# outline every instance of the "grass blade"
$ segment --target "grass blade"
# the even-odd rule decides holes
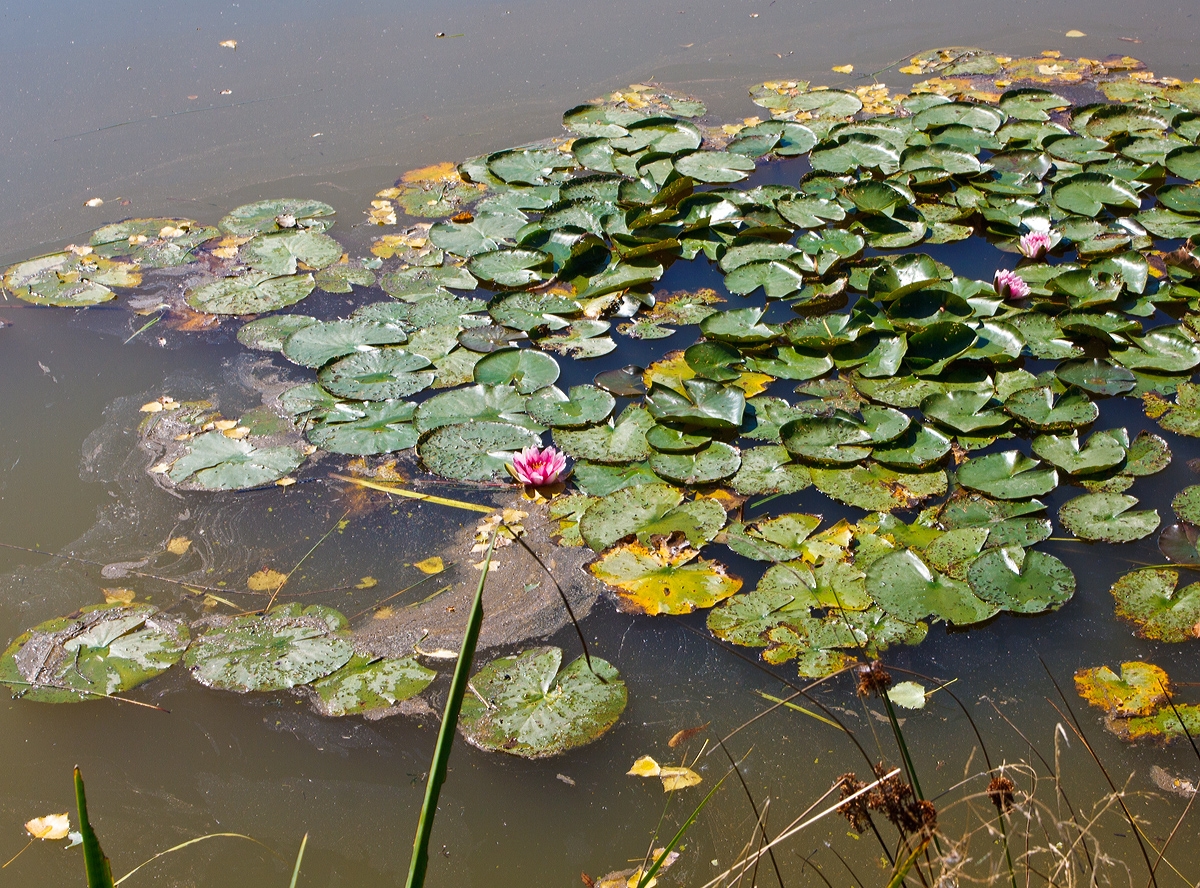
[[[294,869],[290,883],[290,888],[296,888],[297,883],[302,861],[304,854],[308,837],[307,831],[303,837],[295,863]]]
[[[110,863],[103,851],[88,818],[84,784],[79,768],[75,766],[74,771],[74,783],[77,807],[86,871],[88,888],[115,888]]]
[[[642,874],[637,883],[636,888],[641,888],[650,883],[665,861],[695,821],[702,810],[732,772],[732,768],[718,781],[702,800],[667,845],[657,857],[649,869]]]
[[[428,865],[428,848],[441,787],[445,781],[450,753],[453,743],[462,702],[466,692],[472,663],[483,619],[482,596],[496,540],[494,531],[485,557],[479,581],[468,619],[465,633],[449,691],[428,777],[425,795],[420,814],[407,881],[406,888],[422,888]]]

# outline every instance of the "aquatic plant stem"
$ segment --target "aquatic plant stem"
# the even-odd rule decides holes
[[[422,888],[428,865],[428,847],[441,788],[446,778],[450,753],[454,742],[459,714],[469,681],[470,671],[483,620],[483,606],[482,597],[497,537],[497,530],[493,530],[467,623],[461,648],[452,678],[428,776],[426,790],[420,813],[407,880],[405,888]]]
[[[301,558],[276,587],[262,612],[266,613],[270,610],[282,588],[290,578],[312,554],[338,527],[341,523],[349,515],[351,510],[347,509],[338,520],[329,529]]]
[[[643,872],[636,884],[636,888],[643,888],[652,880],[672,851],[676,847],[702,810],[732,772],[732,768],[720,779],[706,795],[663,850],[657,857],[650,869]]]
[[[272,854],[276,853],[266,845],[250,836],[236,833],[213,833],[194,838],[157,853],[137,866],[120,878],[115,880],[114,885],[118,886],[128,879],[141,869],[163,856],[183,849],[206,840],[221,837],[227,837],[245,839],[260,845]]]
[[[296,888],[308,837],[307,831],[303,836],[296,859],[294,868],[289,888]]]
[[[115,888],[110,864],[89,821],[83,778],[77,765],[73,771],[76,801],[87,880],[88,888]]]

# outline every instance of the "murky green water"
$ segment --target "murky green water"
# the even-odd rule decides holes
[[[79,239],[103,222],[132,215],[187,215],[209,223],[243,201],[282,194],[325,199],[338,210],[338,237],[361,247],[372,232],[353,229],[373,194],[404,170],[557,134],[560,111],[612,88],[650,79],[702,96],[717,120],[756,114],[744,88],[772,76],[830,80],[835,63],[870,71],[931,46],[975,44],[1019,54],[1057,48],[1094,57],[1128,51],[1160,73],[1195,78],[1200,19],[1184,3],[974,4],[896,0],[836,5],[777,1],[755,3],[265,4],[188,9],[127,4],[4,7],[0,31],[3,143],[0,261],[5,264]],[[170,845],[210,832],[249,833],[275,852],[237,839],[216,839],[154,863],[127,884],[284,884],[301,835],[311,835],[301,885],[392,885],[403,878],[434,733],[434,722],[322,720],[287,694],[249,699],[199,688],[176,671],[143,696],[171,714],[105,703],[62,707],[0,702],[0,858],[20,850],[25,819],[71,807],[70,766],[83,767],[96,825],[118,876]],[[98,565],[153,556],[145,570],[169,576],[196,568],[156,556],[168,536],[189,535],[212,574],[292,565],[341,517],[347,505],[321,483],[265,494],[172,497],[146,480],[133,445],[138,405],[168,390],[178,397],[220,391],[223,406],[257,403],[244,383],[259,374],[228,333],[196,335],[152,329],[123,345],[142,322],[118,306],[73,313],[8,303],[0,336],[0,542],[98,563],[68,562],[21,550],[0,548],[0,641],[96,596],[100,586],[127,585],[163,603],[178,593],[170,584],[136,578],[103,579]],[[620,666],[631,700],[619,725],[598,744],[560,759],[524,763],[457,746],[435,830],[430,885],[578,884],[579,872],[604,873],[643,853],[663,808],[657,785],[623,775],[637,755],[678,756],[665,743],[678,729],[707,722],[724,734],[765,708],[754,688],[778,695],[783,684],[704,638],[703,618],[634,619],[601,602],[584,626],[598,653]],[[1003,617],[970,632],[935,628],[922,646],[891,651],[894,665],[947,679],[977,721],[993,761],[1029,759],[1029,747],[995,715],[993,700],[1049,758],[1057,714],[1044,699],[1055,694],[1038,657],[1064,685],[1078,667],[1148,657],[1182,683],[1200,681],[1193,647],[1143,643],[1113,617],[1109,585],[1133,561],[1160,562],[1152,537],[1112,553],[1077,543],[1047,544],[1080,578],[1079,593],[1063,612],[1034,618]],[[411,562],[440,551],[465,514],[426,506],[357,513],[313,554],[292,585],[355,615],[412,580]],[[795,713],[775,712],[732,740],[756,799],[772,798],[770,823],[782,827],[841,774],[866,765],[836,731]],[[944,693],[904,724],[929,796],[982,768],[971,728]],[[753,816],[739,789],[727,787],[694,827],[672,879],[699,886],[724,868],[752,832]],[[1070,697],[1117,783],[1146,794],[1151,764],[1194,777],[1196,760],[1185,746],[1124,748]],[[812,853],[834,885],[850,879],[822,844],[829,839],[869,883],[877,849],[848,837],[840,820],[786,846],[778,860],[789,885],[813,880],[799,859]],[[48,843],[31,848],[0,875],[17,885],[79,883],[80,855]],[[1167,514],[1173,492],[1197,480],[1186,464],[1200,449],[1179,438],[1172,468],[1138,490],[1144,506]],[[1072,802],[1085,811],[1107,789],[1073,737],[1063,765]],[[825,692],[874,756],[877,740],[893,759],[886,725],[867,717],[844,683]],[[1095,831],[1103,846],[1143,878],[1125,824],[1110,814]],[[1146,832],[1160,844],[1186,802],[1170,797],[1132,803],[1149,818]],[[1178,842],[1169,858],[1194,882],[1200,863],[1193,843]],[[1147,421],[1133,408],[1103,418],[1136,434]],[[697,765],[709,784],[725,771],[719,752]],[[375,590],[340,589],[369,574],[381,582]],[[940,257],[975,277],[970,255]],[[674,799],[669,824],[699,798]],[[794,500],[836,518],[826,499]],[[696,283],[682,268],[663,285]],[[996,853],[983,836],[972,852]]]

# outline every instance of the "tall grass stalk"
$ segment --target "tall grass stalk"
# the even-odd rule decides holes
[[[481,574],[468,618],[462,645],[453,675],[431,764],[415,837],[406,888],[422,888],[428,866],[428,847],[441,788],[445,781],[450,753],[454,742],[459,714],[466,691],[483,618],[482,596],[498,534],[494,530],[483,563]]]

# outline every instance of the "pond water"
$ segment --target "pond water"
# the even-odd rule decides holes
[[[131,3],[3,6],[0,110],[7,123],[0,208],[0,267],[85,240],[97,226],[130,217],[186,216],[211,225],[236,206],[270,197],[313,197],[337,210],[335,234],[352,255],[364,255],[379,229],[364,223],[363,209],[404,171],[560,135],[563,110],[634,82],[700,97],[718,123],[760,114],[746,88],[779,77],[850,87],[930,46],[981,45],[1016,57],[1052,49],[1093,58],[1130,53],[1162,75],[1196,78],[1200,17],[1176,2],[963,4],[941,0],[866,0],[862,3],[727,2],[564,4],[523,2],[214,4],[185,10]],[[473,576],[459,531],[481,516],[438,505],[357,496],[320,479],[347,459],[333,456],[291,489],[219,494],[168,491],[150,482],[136,436],[140,406],[166,393],[180,400],[216,397],[228,417],[251,409],[292,365],[237,344],[235,320],[201,333],[150,326],[120,301],[82,311],[34,307],[9,298],[0,309],[0,376],[4,381],[0,463],[0,641],[101,597],[101,588],[123,586],[164,607],[180,598],[180,578],[253,608],[262,598],[237,599],[247,575],[262,568],[291,571],[284,596],[334,606],[361,623],[388,597],[423,578],[413,563],[440,554],[463,583]],[[177,669],[130,695],[171,713],[106,701],[60,707],[4,698],[0,709],[0,858],[20,851],[28,818],[71,808],[70,767],[78,763],[87,780],[94,823],[118,877],[163,849],[210,832],[245,833],[262,843],[219,837],[156,861],[128,884],[285,884],[301,835],[310,835],[300,885],[396,884],[404,878],[437,719],[324,719],[291,694],[238,695],[202,688]],[[582,623],[593,652],[619,667],[630,697],[620,723],[595,744],[547,761],[527,761],[456,744],[434,831],[429,885],[565,884],[631,865],[645,853],[661,817],[666,838],[728,767],[720,751],[693,765],[706,782],[677,798],[625,773],[639,755],[678,762],[667,742],[680,729],[709,724],[721,737],[769,707],[757,691],[782,697],[797,680],[792,663],[769,670],[712,641],[702,614],[654,618],[622,614],[603,597]],[[887,664],[947,681],[982,733],[992,764],[1032,760],[1030,746],[999,717],[993,703],[1051,760],[1062,704],[1047,673],[1057,679],[1114,781],[1128,790],[1150,841],[1159,848],[1187,802],[1159,791],[1148,776],[1153,766],[1195,781],[1198,761],[1187,744],[1126,746],[1076,696],[1071,677],[1080,667],[1145,659],[1164,667],[1185,697],[1200,678],[1193,642],[1168,646],[1139,638],[1113,615],[1112,582],[1135,566],[1162,562],[1154,535],[1120,547],[1085,544],[1062,533],[1038,548],[1061,559],[1077,576],[1077,594],[1060,612],[1029,617],[1004,614],[970,631],[934,624],[922,645],[889,649]],[[838,730],[793,711],[776,710],[743,729],[728,743],[758,804],[771,799],[768,827],[783,828],[849,769],[866,776],[866,762]],[[920,711],[901,713],[926,796],[960,799],[957,781],[984,770],[972,726],[945,692]],[[730,779],[693,826],[667,883],[702,885],[735,861],[756,822],[744,794]],[[777,859],[786,884],[815,883],[808,856],[833,885],[854,883],[827,841],[865,883],[886,882],[878,846],[829,819],[782,847]],[[874,759],[899,760],[877,700],[867,713],[845,676],[819,692]],[[1172,496],[1196,480],[1197,441],[1174,435],[1171,467],[1138,485],[1139,506],[1170,517]],[[39,842],[4,873],[30,886],[80,880],[79,852]],[[1061,770],[1070,802],[1088,819],[1110,787],[1069,730]],[[1102,878],[1135,883],[1146,874],[1127,822],[1109,810],[1093,830],[1102,851],[1119,861]],[[643,365],[696,340],[691,327],[665,342],[632,343],[564,374],[563,387],[631,362]],[[962,275],[987,281],[1004,253],[963,244],[920,248]],[[863,516],[808,489],[760,512],[817,511],[830,523]],[[720,288],[721,275],[703,259],[670,268],[659,289]],[[1096,427],[1160,432],[1135,401],[1112,400]],[[303,310],[335,318],[368,299],[317,292]],[[952,838],[987,821],[986,798],[972,814],[963,804],[942,816]],[[1192,885],[1200,868],[1195,842],[1176,841],[1167,857]],[[790,160],[758,171],[750,184],[795,183],[805,168]],[[443,495],[491,504],[504,494],[448,484]],[[756,575],[763,565],[721,551],[733,574]],[[969,853],[999,860],[991,837],[978,835]],[[182,557],[163,552],[164,541],[186,535],[193,545]],[[579,644],[569,627],[551,636],[572,658]],[[1043,498],[1052,513],[1079,491],[1062,488]],[[406,604],[438,591],[436,578],[397,600]],[[1050,791],[1044,816],[1065,818]],[[102,567],[137,562],[127,575]]]

